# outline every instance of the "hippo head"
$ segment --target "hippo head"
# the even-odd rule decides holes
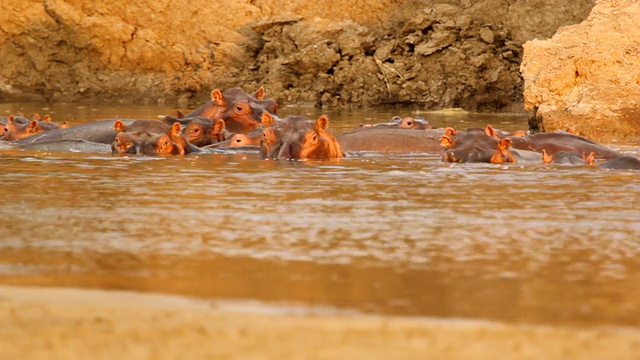
[[[447,128],[441,139],[441,144],[444,149],[442,160],[446,162],[516,162],[509,150],[511,146],[511,139],[506,138],[500,141],[493,136],[491,136],[493,128],[488,127],[484,129],[470,129],[458,132],[451,128]]]
[[[560,164],[583,165],[593,165],[595,158],[595,152],[591,152],[588,156],[585,152],[581,155],[576,152],[568,151],[561,151],[551,155],[547,153],[546,149],[542,149],[542,163],[545,164],[553,163]]]
[[[7,121],[2,136],[1,140],[12,141],[19,140],[32,135],[45,131],[45,129],[39,125],[38,119],[34,119],[24,124],[17,122],[14,116],[10,116]]]
[[[117,154],[137,154],[136,144],[136,140],[132,134],[124,132],[118,132],[114,140],[111,145],[112,153]]]
[[[114,121],[114,129],[118,132],[114,140],[111,145],[112,152],[116,154],[184,154],[188,146],[187,141],[181,132],[182,128],[181,124],[177,122],[170,126],[162,122],[155,120],[137,120],[127,126],[120,120]]]
[[[340,145],[333,135],[327,130],[329,123],[327,116],[322,115],[314,122],[304,116],[288,116],[274,126],[266,127],[263,131],[262,137],[260,142],[261,146],[261,155],[266,158],[293,159],[326,159],[343,157],[344,154]]]
[[[498,143],[497,149],[492,156],[489,161],[491,163],[516,163],[516,160],[512,154],[509,149],[512,145],[512,140],[509,138],[502,138]]]
[[[227,128],[230,132],[241,133],[247,133],[259,127],[263,113],[277,114],[277,102],[273,99],[263,99],[264,90],[258,91],[257,96],[248,94],[239,88],[231,88],[224,92],[218,89],[214,89],[211,94],[212,101],[217,107],[216,112],[209,117],[214,120],[219,119],[223,119]]]
[[[427,130],[432,129],[432,125],[425,119],[421,118],[405,117],[400,122],[398,126],[402,128],[405,128],[419,130]]]
[[[229,147],[254,146],[260,146],[261,133],[256,135],[252,134],[235,134],[230,138]]]
[[[161,134],[156,136],[152,137],[141,142],[138,150],[138,154],[145,155],[185,155],[185,148],[179,144],[176,143],[169,135],[165,134]]]
[[[209,145],[213,143],[217,143],[226,139],[225,132],[225,122],[221,118],[213,121],[206,118],[198,117],[191,121],[182,129],[182,133],[186,140],[192,144],[199,147]]]

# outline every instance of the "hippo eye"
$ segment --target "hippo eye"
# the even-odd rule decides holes
[[[194,133],[198,133],[199,131],[199,129],[197,128],[193,130]]]
[[[242,142],[241,139],[239,139],[239,138],[234,141],[237,143],[241,143]]]
[[[408,121],[410,122],[407,122],[407,125],[410,126],[412,125],[412,122]]]
[[[239,113],[247,112],[249,111],[248,107],[250,106],[246,103],[239,103],[234,107],[235,111]]]

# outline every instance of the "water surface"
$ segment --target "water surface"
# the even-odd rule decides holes
[[[172,293],[205,298],[255,300],[281,304],[326,306],[382,314],[487,319],[516,323],[589,326],[598,325],[640,326],[640,172],[608,171],[593,167],[565,167],[536,165],[442,164],[437,154],[355,156],[331,162],[296,162],[261,160],[254,154],[212,154],[170,158],[128,157],[94,154],[63,154],[9,150],[0,153],[0,193],[5,201],[0,210],[4,222],[0,238],[0,283],[100,288]],[[490,124],[505,130],[526,129],[526,114],[411,113],[395,109],[356,109],[328,112],[334,133],[350,129],[360,123],[388,121],[392,115],[424,116],[436,126],[468,127]],[[76,123],[102,118],[155,116],[175,112],[167,107],[137,107],[22,104],[0,104],[0,116],[17,111],[51,113],[55,120]],[[320,111],[311,107],[282,107],[282,114],[320,115]],[[639,144],[611,144],[615,148],[639,157]]]

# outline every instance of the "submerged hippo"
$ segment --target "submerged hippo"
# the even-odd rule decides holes
[[[171,139],[169,135],[163,133],[154,135],[147,137],[134,137],[131,133],[121,132],[116,135],[116,137],[111,147],[113,154],[126,154],[149,155],[185,155],[185,149]]]
[[[492,149],[494,145],[488,137],[493,138],[497,141],[503,138],[508,138],[512,140],[512,149],[523,151],[529,151],[536,152],[541,154],[543,150],[549,155],[553,155],[561,151],[572,152],[580,154],[589,154],[593,152],[595,159],[611,159],[622,156],[622,154],[585,138],[564,131],[551,133],[540,133],[522,136],[518,134],[515,136],[503,136],[489,125],[483,129],[478,129],[474,128],[460,131],[450,128],[445,129],[445,135],[449,138],[443,138],[443,145],[447,148],[457,148],[456,142],[470,142],[463,140],[465,136],[472,135],[476,135],[475,142],[484,142],[483,146],[487,146]],[[478,136],[483,133],[486,137]]]
[[[512,149],[512,139],[507,137],[505,138],[499,138],[492,127],[488,126],[483,129],[470,129],[458,132],[452,128],[445,129],[445,133],[441,139],[442,146],[445,150],[441,159],[446,162],[475,162],[498,163],[533,162],[539,162],[540,157],[539,153],[525,150],[516,150]]]
[[[321,115],[315,122],[304,116],[288,116],[281,120],[273,123],[265,123],[260,142],[260,153],[262,158],[283,159],[314,159],[319,160],[323,159],[340,158],[344,156],[344,153],[339,142],[336,139],[328,130],[329,120],[327,116]]]
[[[593,165],[595,158],[595,154],[596,153],[592,152],[588,155],[584,154],[579,154],[575,152],[563,151],[558,152],[550,156],[543,148],[542,155],[542,163],[547,164],[551,163],[563,165]]]
[[[128,125],[118,119],[114,124],[114,129],[118,132],[112,144],[113,153],[133,153],[146,155],[155,154],[165,154],[182,155],[193,152],[200,152],[200,149],[189,143],[182,133],[181,124],[177,122],[170,126],[163,122],[156,120],[137,120]]]
[[[633,170],[640,170],[640,159],[632,156],[622,156],[617,158],[612,159],[600,165],[601,168],[608,169]]]
[[[106,144],[111,144],[118,133],[114,127],[114,122],[118,120],[127,125],[133,123],[137,119],[103,119],[93,121],[83,124],[63,129],[58,129],[34,135],[23,139],[16,142],[18,146],[42,142],[48,142],[58,140],[82,140]]]
[[[534,151],[541,153],[544,149],[548,155],[553,155],[561,151],[572,152],[579,154],[589,154],[593,152],[595,159],[612,159],[623,156],[622,154],[585,138],[566,132],[554,132],[552,133],[540,133],[519,137],[510,137],[513,142],[513,148],[518,149]]]
[[[225,123],[223,119],[212,120],[202,117],[196,117],[191,119],[182,129],[182,133],[188,142],[196,146],[201,147],[221,142],[227,140],[231,137],[231,133],[225,128]]]
[[[432,126],[426,119],[422,118],[404,117],[400,122],[398,126],[402,128],[405,128],[417,130],[429,130],[433,128]]]
[[[68,127],[65,125],[59,125],[52,122],[48,116],[45,120],[40,119],[38,114],[38,116],[28,120],[22,117],[10,116],[6,121],[1,132],[0,140],[9,141],[14,141],[22,139],[41,133],[53,130]]]

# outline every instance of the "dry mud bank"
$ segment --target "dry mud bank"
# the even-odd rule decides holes
[[[385,317],[284,311],[274,308],[225,305],[171,296],[109,291],[0,286],[0,358],[5,359],[187,359],[221,358],[230,359],[413,359],[425,358],[440,359],[636,359],[640,351],[640,333],[634,330],[614,329],[576,329],[509,325],[496,323],[416,318]]]
[[[177,103],[184,108],[205,100],[213,87],[242,86],[252,91],[261,85],[281,103],[313,102],[319,105],[377,105],[385,103],[414,104],[427,108],[460,107],[470,110],[496,110],[522,106],[522,80],[519,73],[523,43],[530,39],[551,37],[560,26],[584,21],[593,5],[593,0],[582,0],[566,3],[548,0],[487,0],[477,1],[457,0],[441,1],[427,0],[317,1],[301,0],[283,2],[272,0],[175,1],[119,0],[98,3],[85,0],[5,0],[0,11],[0,47],[3,57],[0,73],[0,101],[24,100]]]

